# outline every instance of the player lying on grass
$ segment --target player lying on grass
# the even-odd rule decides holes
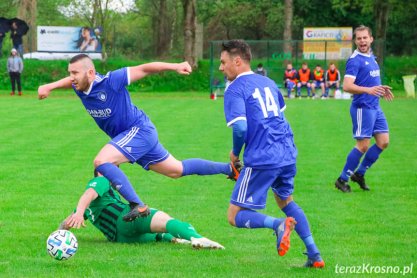
[[[189,224],[173,218],[166,213],[155,209],[150,208],[150,216],[143,218],[137,218],[131,222],[123,221],[122,216],[127,213],[130,209],[128,205],[122,202],[118,194],[113,189],[108,180],[104,177],[100,176],[93,179],[88,182],[85,192],[80,198],[75,212],[68,216],[61,224],[60,229],[80,228],[86,226],[85,221],[87,219],[98,229],[105,235],[108,240],[113,242],[134,243],[140,243],[160,241],[167,241],[177,243],[191,244],[195,248],[203,248],[224,249],[223,246],[202,236]]]
[[[114,185],[117,190],[129,203],[131,210],[127,211],[123,219],[130,222],[137,217],[146,217],[149,213],[149,208],[138,196],[128,178],[117,166],[126,162],[139,164],[146,170],[151,170],[166,176],[174,178],[190,175],[205,175],[224,174],[236,180],[238,173],[231,168],[235,167],[227,163],[220,163],[196,158],[180,161],[170,154],[159,141],[156,128],[147,115],[133,104],[126,86],[149,75],[165,71],[174,71],[185,76],[191,73],[191,67],[187,62],[179,63],[173,63],[153,62],[131,67],[126,67],[109,72],[105,75],[98,74],[91,59],[87,54],[78,54],[69,61],[68,70],[69,76],[54,82],[43,85],[38,88],[38,99],[46,99],[53,90],[60,88],[72,88],[81,100],[87,111],[97,124],[111,139],[99,152],[94,160],[94,167]]]

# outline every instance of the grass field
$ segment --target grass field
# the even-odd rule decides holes
[[[0,185],[2,197],[0,204],[0,277],[334,277],[338,266],[388,266],[401,268],[413,265],[413,275],[417,274],[417,194],[416,190],[417,180],[417,100],[396,99],[393,103],[381,102],[390,126],[391,145],[368,173],[367,180],[371,187],[371,192],[363,192],[354,183],[352,194],[344,194],[334,189],[334,181],[339,175],[347,154],[354,144],[349,114],[349,101],[288,100],[286,116],[292,125],[299,154],[294,198],[307,214],[317,244],[327,265],[323,270],[306,269],[301,267],[305,261],[303,244],[296,234],[292,238],[292,248],[285,257],[277,257],[274,238],[270,229],[250,230],[233,228],[227,223],[226,211],[233,184],[222,176],[190,177],[174,180],[146,171],[135,165],[123,165],[122,169],[127,173],[142,199],[152,206],[165,211],[178,219],[192,223],[200,233],[224,245],[226,250],[194,250],[190,247],[161,243],[139,245],[111,244],[90,224],[84,229],[75,231],[80,247],[74,258],[64,262],[55,261],[46,254],[46,238],[72,210],[92,174],[92,161],[97,152],[108,140],[85,111],[79,100],[70,93],[58,93],[43,101],[38,101],[33,91],[22,97],[10,97],[4,90],[0,99]],[[211,101],[206,94],[178,94],[171,95],[133,94],[133,101],[149,115],[158,128],[161,142],[178,159],[197,157],[226,162],[231,146],[231,131],[224,125],[222,99]],[[265,213],[282,217],[270,195]]]

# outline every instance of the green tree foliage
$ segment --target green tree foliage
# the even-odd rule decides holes
[[[417,26],[416,22],[417,8],[417,1],[402,1],[398,0],[397,3],[392,5],[391,14],[388,21],[387,40],[387,53],[394,55],[417,55]]]
[[[108,15],[105,27],[107,34],[107,47],[109,55],[134,57],[138,59],[173,58],[177,59],[183,57],[184,49],[184,18],[181,0],[134,0],[135,7],[122,14],[113,11]],[[209,41],[237,38],[241,38],[250,40],[283,39],[284,27],[284,0],[198,0],[197,5],[197,21],[203,24],[204,32],[204,44],[206,50]],[[293,0],[292,38],[296,40],[302,39],[303,27],[346,26],[355,27],[362,24],[369,26],[376,31],[377,1],[371,0]],[[417,55],[417,29],[413,23],[417,10],[417,1],[385,0],[389,4],[386,37],[386,54],[401,55]],[[90,25],[92,18],[82,13],[77,13],[70,16],[62,13],[60,9],[80,0],[38,0],[38,10],[37,25],[74,26]],[[11,18],[17,16],[20,0],[1,0],[0,5],[0,16]],[[104,0],[85,1],[89,5],[108,1]],[[161,15],[161,3],[165,4],[165,12]],[[10,46],[7,38],[4,43],[4,47]],[[99,17],[95,15],[97,22]]]
[[[199,17],[205,25],[206,40],[214,40],[238,38],[247,39],[278,39],[282,38],[284,21],[283,14],[284,6],[282,1],[274,0],[260,0],[256,1],[248,0],[211,0],[198,2]]]

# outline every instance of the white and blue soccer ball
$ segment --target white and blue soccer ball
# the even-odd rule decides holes
[[[50,234],[48,238],[46,243],[48,252],[50,256],[57,260],[66,260],[72,257],[77,251],[78,247],[78,243],[76,238],[74,234],[67,230],[57,230]]]

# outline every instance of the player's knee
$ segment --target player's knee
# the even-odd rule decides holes
[[[227,215],[229,224],[233,226],[236,226],[236,214],[237,214],[234,210],[230,210],[229,208],[228,213]]]
[[[235,217],[235,215],[231,215],[229,212],[228,217],[228,221],[230,225],[235,226],[236,226]]]
[[[357,149],[362,153],[366,153],[369,147],[369,145],[360,145],[356,147],[358,148]]]
[[[174,179],[178,179],[178,178],[182,177],[183,173],[182,169],[172,169],[172,170],[164,174],[167,176]]]
[[[175,179],[177,179],[181,177],[182,177],[182,173],[175,172],[171,172],[173,173],[168,174],[168,177]]]
[[[96,168],[105,163],[105,161],[101,159],[96,157],[93,162],[94,166],[94,168]]]
[[[387,148],[389,144],[389,141],[386,141],[382,142],[378,142],[377,145],[379,148],[383,150]]]

